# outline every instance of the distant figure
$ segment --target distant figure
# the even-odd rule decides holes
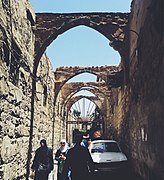
[[[102,135],[100,130],[95,130],[93,134],[93,140],[101,140],[102,139]]]
[[[68,151],[67,157],[64,168],[63,172],[64,174],[68,174],[68,171],[71,171],[71,180],[86,180],[90,179],[89,176],[89,169],[91,173],[93,170],[93,161],[90,154],[88,150],[89,149],[80,145],[82,144],[80,144],[82,140],[82,135],[76,135],[75,140],[75,146]]]
[[[83,146],[87,148],[88,148],[89,144],[90,146],[91,141],[90,134],[88,132],[84,135],[83,136],[83,140],[82,138],[81,146]]]
[[[68,145],[66,141],[67,140],[61,140],[60,145],[60,147],[57,151],[55,155],[55,160],[59,161],[58,162],[58,167],[57,176],[57,180],[68,180],[68,176],[63,174],[63,169],[64,165],[67,155],[68,149]]]
[[[31,167],[34,172],[35,170],[35,176],[34,180],[48,180],[49,172],[50,174],[51,170],[53,170],[54,163],[53,160],[53,156],[52,149],[48,148],[47,145],[46,140],[42,139],[40,142],[40,146],[36,151],[32,166],[33,167]]]

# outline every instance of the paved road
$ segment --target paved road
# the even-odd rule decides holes
[[[141,180],[140,178],[133,174],[129,172],[127,173],[122,173],[118,172],[114,174],[108,173],[103,173],[99,174],[101,173],[94,175],[96,176],[92,176],[91,180],[93,179],[94,180]]]
[[[86,179],[89,180],[143,180],[141,179],[132,173],[130,166],[126,171],[125,173],[125,171],[121,172],[118,171],[118,172],[112,174],[108,172],[109,173],[97,173],[93,175],[91,175],[90,179]],[[55,161],[54,164],[54,169],[49,176],[49,180],[57,180],[57,161]]]
[[[118,172],[114,174],[108,173],[98,173],[94,175],[91,176],[89,180],[141,180],[141,179],[132,173],[131,173],[130,169],[127,173],[124,173]],[[54,169],[50,175],[49,178],[49,180],[57,180],[57,166],[55,163]]]

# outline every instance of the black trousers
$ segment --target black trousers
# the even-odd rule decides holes
[[[35,176],[34,180],[48,180],[49,172],[45,171],[37,171],[35,172]]]
[[[57,180],[69,180],[68,176],[62,174],[58,172],[57,175]]]

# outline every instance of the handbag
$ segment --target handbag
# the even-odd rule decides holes
[[[38,171],[49,171],[50,167],[49,164],[44,164],[39,162]]]

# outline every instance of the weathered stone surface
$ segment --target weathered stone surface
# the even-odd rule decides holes
[[[79,25],[84,25],[92,28],[101,33],[108,38],[111,42],[110,45],[121,53],[121,51],[125,50],[124,44],[124,40],[128,25],[129,13],[74,13],[66,14],[44,13],[37,13],[36,20],[36,56],[35,60],[38,61],[48,45],[59,35],[70,29]]]
[[[164,125],[163,121],[164,113],[163,109],[164,105],[164,74],[163,51],[162,43],[163,41],[163,28],[162,24],[163,20],[163,1],[145,0],[133,0],[132,11],[129,18],[129,13],[78,13],[64,14],[42,13],[37,15],[36,28],[35,25],[35,15],[32,11],[29,2],[21,0],[22,1],[1,1],[0,4],[0,179],[8,180],[28,178],[31,159],[42,138],[47,139],[48,145],[56,148],[60,139],[66,137],[66,122],[71,117],[66,118],[64,104],[69,106],[81,97],[72,97],[74,93],[85,87],[98,96],[90,98],[98,103],[101,110],[104,115],[105,131],[105,137],[117,139],[120,142],[123,149],[127,153],[135,171],[145,180],[164,180],[164,175],[163,171],[164,163],[164,145],[162,142]],[[101,66],[103,67],[64,67],[58,68],[54,75],[49,59],[44,55],[44,51],[49,44],[60,34],[64,33],[65,31],[79,25],[84,25],[96,29],[110,40],[110,45],[120,53],[122,59],[121,64],[117,67]],[[65,84],[69,78],[85,72],[93,73],[97,75],[99,80],[97,83],[71,83]],[[70,139],[73,127],[71,125],[69,133]]]
[[[32,73],[33,69],[34,53],[34,40],[35,42],[33,31],[34,22],[33,21],[35,18],[29,3],[28,1],[17,1],[19,2],[11,1],[1,1],[0,4],[0,179],[6,180],[9,179],[25,179],[27,172],[27,166],[29,147],[29,140],[31,125],[31,107],[32,85],[32,80],[34,77]],[[38,147],[40,139],[44,137],[48,140],[50,146],[52,143],[52,131],[53,97],[53,72],[50,72],[45,78],[41,77],[44,83],[38,82],[37,84],[41,83],[40,90],[42,94],[39,99],[40,104],[36,101],[36,117],[34,125],[34,132],[36,133],[34,139],[33,151]],[[47,105],[49,102],[52,109],[48,106],[43,108],[43,84],[50,88],[48,89],[52,90],[52,95],[48,90]],[[47,59],[43,57],[43,67],[44,68],[38,69],[38,76],[44,75],[51,67],[50,63],[45,65],[44,63],[47,63]],[[40,121],[42,121],[42,128],[40,128]],[[48,86],[52,84],[52,88]],[[49,82],[50,77],[52,81]],[[13,68],[12,64],[15,64]]]
[[[80,67],[77,66],[73,67],[61,67],[56,69],[55,74],[55,83],[57,84],[55,90],[55,95],[56,97],[59,91],[66,82],[73,77],[80,74],[88,72],[86,73],[88,73],[96,75],[99,80],[102,81],[106,81],[106,85],[104,82],[104,87],[107,88],[103,90],[105,91],[107,89],[108,77],[110,74],[119,72],[119,66],[102,66],[98,67],[94,66],[90,67]],[[100,85],[97,84],[97,86],[101,87],[103,83],[101,82],[100,81]],[[79,84],[76,85],[80,87],[81,85]],[[90,83],[90,87],[92,84],[93,83]],[[112,84],[111,82],[111,86],[112,88]],[[85,86],[87,85],[82,85]],[[115,85],[114,83],[113,85]]]
[[[145,180],[151,179],[153,180],[157,179],[161,180],[164,178],[163,167],[164,158],[163,154],[164,146],[160,139],[164,137],[162,129],[164,124],[163,121],[164,113],[163,109],[164,105],[164,95],[162,89],[164,89],[163,79],[164,75],[163,66],[163,50],[162,46],[163,32],[163,28],[160,20],[164,17],[162,13],[162,1],[157,1],[149,0],[143,1],[133,0],[132,12],[130,17],[129,48],[129,76],[130,80],[128,85],[119,89],[118,105],[115,109],[114,114],[115,123],[114,127],[118,130],[119,138],[130,157],[133,163],[135,171]]]

